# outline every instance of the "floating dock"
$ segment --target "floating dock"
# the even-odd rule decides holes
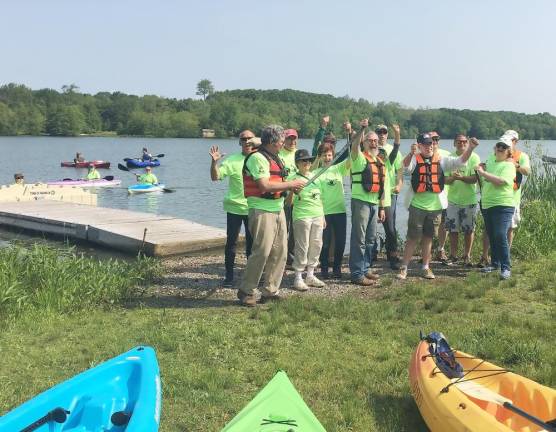
[[[175,217],[123,210],[98,207],[88,205],[54,201],[43,200],[41,201],[2,203],[0,210],[0,225],[86,241],[133,254],[140,252],[150,256],[166,256],[200,252],[223,248],[226,240],[226,231]]]

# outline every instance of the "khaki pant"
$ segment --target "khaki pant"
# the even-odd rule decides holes
[[[315,268],[318,266],[320,254],[322,248],[323,216],[314,218],[300,219],[293,221],[293,226],[295,242],[294,251],[293,269],[299,272],[304,271],[306,267]]]
[[[287,233],[285,216],[283,210],[278,213],[265,211],[257,209],[249,209],[248,224],[253,240],[251,254],[248,259],[240,291],[248,295],[253,295],[257,288],[264,270],[266,282],[261,290],[263,296],[271,296],[276,295],[279,289],[285,268],[287,256]]]

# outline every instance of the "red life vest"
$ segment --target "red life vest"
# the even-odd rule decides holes
[[[514,178],[513,187],[514,190],[518,190],[521,186],[522,181],[523,179],[523,175],[519,172],[516,171],[516,177]],[[521,155],[521,151],[517,150],[516,150],[512,152],[512,158],[518,163]]]
[[[258,150],[249,154],[244,160],[243,173],[243,177],[244,197],[258,197],[268,199],[278,199],[287,195],[287,191],[271,193],[270,192],[264,193],[261,192],[256,182],[251,175],[247,167],[247,161],[253,154],[258,153],[262,154],[268,161],[270,165],[270,175],[269,182],[284,182],[287,175],[286,170],[282,161],[279,157],[261,148]]]
[[[379,193],[381,196],[384,189],[385,169],[385,165],[383,160],[378,154],[376,159],[364,152],[363,155],[367,161],[365,168],[359,172],[352,172],[352,184],[361,184],[365,191],[371,193]],[[361,175],[361,180],[353,180],[353,175]]]
[[[440,193],[444,188],[444,173],[440,164],[440,156],[435,152],[431,158],[425,158],[420,154],[416,154],[416,166],[412,173],[412,180],[411,178],[412,187],[415,193],[429,192]]]

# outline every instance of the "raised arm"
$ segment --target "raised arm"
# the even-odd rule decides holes
[[[217,181],[220,179],[218,171],[218,163],[217,165],[218,160],[222,158],[222,154],[219,151],[219,150],[218,146],[211,146],[210,151],[209,149],[209,154],[211,157],[211,163],[210,170],[211,180],[213,181]]]
[[[389,157],[390,164],[393,165],[398,154],[400,145],[400,129],[399,125],[395,124],[391,126],[394,131],[394,144],[393,149],[390,154]]]
[[[352,160],[356,160],[358,158],[360,151],[360,146],[362,142],[366,132],[369,123],[369,119],[367,118],[360,121],[361,129],[352,137],[351,142],[351,156]]]

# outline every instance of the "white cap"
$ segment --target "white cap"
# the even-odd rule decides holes
[[[503,135],[503,136],[507,136],[513,139],[519,140],[519,134],[514,130],[506,130]]]
[[[507,135],[502,135],[497,141],[497,145],[498,143],[502,143],[504,144],[510,148],[512,148],[512,140],[511,136]]]

